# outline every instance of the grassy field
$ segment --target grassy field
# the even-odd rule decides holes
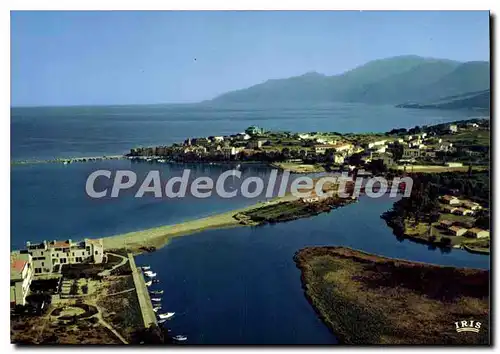
[[[298,267],[302,272],[302,281],[306,296],[321,318],[343,344],[488,344],[489,286],[489,271],[483,270],[445,267],[381,257],[343,247],[311,247],[300,250],[294,258]],[[454,321],[471,320],[480,321],[482,325],[479,333],[456,332]]]
[[[457,145],[475,145],[490,146],[490,130],[479,129],[475,130],[464,131],[453,134],[444,135],[440,137],[445,141],[448,141]]]

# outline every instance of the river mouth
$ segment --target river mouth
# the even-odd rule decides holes
[[[160,282],[154,289],[164,289],[163,308],[180,314],[167,324],[175,332],[186,334],[192,344],[333,344],[337,342],[335,337],[317,316],[305,297],[300,280],[300,273],[293,260],[294,253],[302,248],[310,246],[345,246],[384,256],[436,264],[477,268],[489,268],[489,257],[454,249],[448,253],[406,240],[401,241],[397,239],[380,215],[391,207],[396,200],[386,197],[376,199],[361,197],[359,202],[310,218],[267,226],[205,231],[192,235],[174,239],[164,248],[153,253],[137,256],[137,264],[149,264],[158,275]]]

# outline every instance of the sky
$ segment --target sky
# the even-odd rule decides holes
[[[160,12],[50,12],[11,12],[11,106],[43,106],[182,103],[203,101],[232,90],[244,88],[270,79],[291,77],[313,71],[329,75],[338,74],[375,59],[412,54],[427,57],[444,58],[462,61],[489,60],[489,13],[485,11],[477,12],[415,12],[323,11],[293,12],[289,11],[189,12],[164,11]]]

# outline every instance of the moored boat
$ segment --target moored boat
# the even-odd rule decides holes
[[[140,268],[144,271],[150,270],[150,266],[143,266]]]
[[[161,298],[151,298],[151,301],[160,302],[161,300]]]
[[[183,341],[187,340],[187,336],[181,335],[177,335],[173,337],[171,337],[175,340],[179,341]]]
[[[150,294],[156,295],[160,295],[163,294],[164,290],[153,290],[149,292],[151,293]]]
[[[145,285],[148,286],[148,287],[152,285],[152,281],[150,280],[146,282]]]
[[[162,319],[167,319],[172,318],[175,314],[175,312],[166,312],[168,313],[163,313],[158,315],[159,318]]]

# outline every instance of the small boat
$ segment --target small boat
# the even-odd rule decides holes
[[[155,312],[157,312],[163,307],[159,306],[158,307],[154,307],[153,310]]]
[[[150,280],[144,284],[149,287],[150,286],[152,285],[152,281]]]
[[[148,271],[147,270],[144,274],[150,278],[156,277],[157,273],[152,272]]]
[[[151,301],[160,302],[161,300],[161,298],[151,298]]]
[[[177,335],[173,337],[173,339],[179,341],[183,341],[187,340],[187,336],[181,335]]]
[[[168,319],[174,316],[175,314],[175,312],[169,312],[161,314],[158,315],[160,319]]]
[[[143,266],[140,268],[144,271],[150,270],[150,266]]]
[[[164,290],[152,290],[154,291],[150,291],[150,294],[158,295],[163,294]]]
[[[158,324],[162,324],[162,323],[166,322],[166,319],[160,319],[159,321],[158,319]]]
[[[167,161],[164,159],[158,159],[157,162],[161,163],[165,163]]]

